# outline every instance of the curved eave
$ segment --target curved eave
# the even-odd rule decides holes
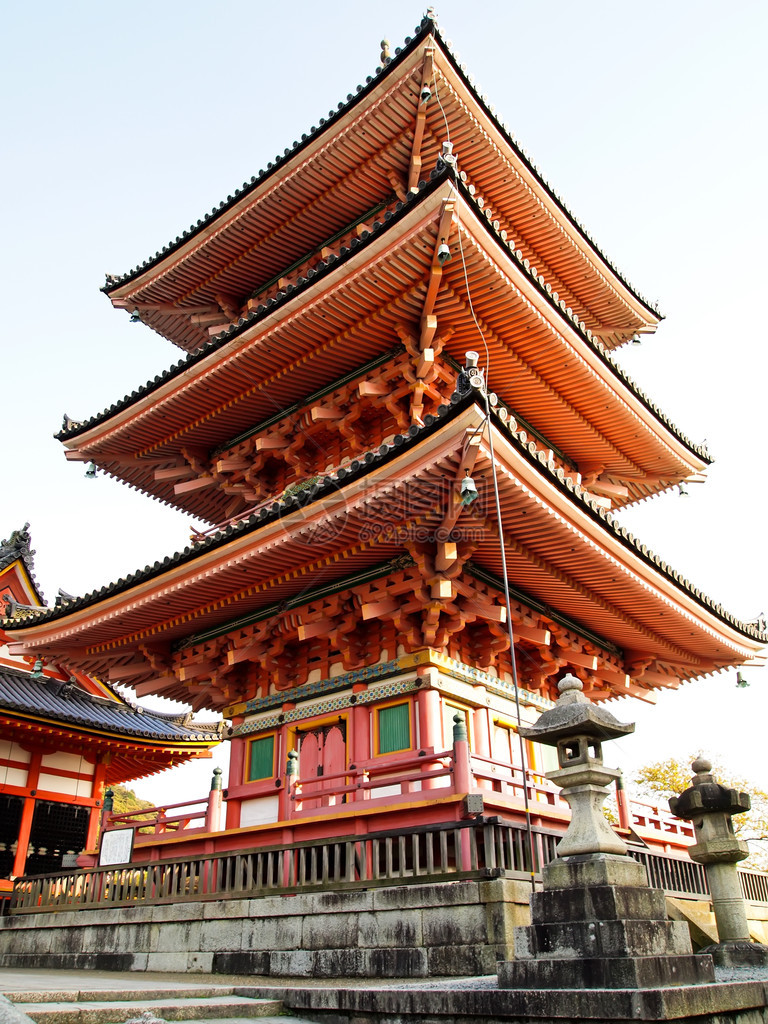
[[[399,554],[397,536],[360,544],[374,513],[393,523],[406,493],[412,509],[421,507],[423,523],[440,526],[429,501],[419,505],[419,489],[453,477],[466,437],[482,423],[483,411],[467,397],[422,429],[416,429],[382,454],[352,466],[340,479],[308,491],[303,506],[295,500],[274,507],[190,550],[83,599],[74,606],[14,632],[12,639],[24,648],[15,653],[49,652],[63,659],[68,651],[99,660],[129,649],[143,638],[160,637],[167,643],[231,620],[235,613],[251,611],[300,592],[320,571],[330,581]],[[650,651],[659,662],[678,667],[683,679],[758,659],[768,638],[735,618],[651,553],[539,453],[534,454],[517,433],[495,424],[494,437],[512,582],[621,648]],[[499,575],[499,556],[490,500],[469,522],[484,531],[472,560]],[[486,445],[475,472],[476,479],[488,479],[489,453]],[[318,542],[315,527],[332,525]]]
[[[550,276],[592,327],[601,328],[604,343],[609,347],[623,343],[637,331],[653,330],[662,316],[612,266],[497,119],[437,31],[439,69],[452,94],[444,101],[453,130],[463,146],[469,176],[489,191],[505,225],[517,235],[526,256],[549,267]],[[197,306],[215,301],[216,287],[201,291],[200,282],[209,278],[213,266],[219,290],[241,301],[248,292],[241,273],[247,263],[256,266],[256,257],[248,257],[235,275],[226,269],[232,261],[232,245],[223,243],[236,224],[239,247],[246,238],[253,247],[259,234],[250,239],[248,221],[262,205],[266,219],[274,218],[269,199],[298,175],[308,176],[317,160],[333,145],[343,150],[345,133],[390,92],[394,94],[420,69],[425,49],[432,46],[433,23],[425,21],[402,52],[335,112],[331,112],[325,124],[300,140],[261,173],[144,264],[104,288],[114,303],[127,308],[133,303],[147,305],[145,322],[190,352],[205,342],[207,332],[163,310],[164,304],[192,314]],[[434,162],[438,138],[443,135],[442,111],[428,111],[426,167]],[[397,128],[404,142],[398,159],[407,172],[409,140],[419,100],[415,93],[411,100],[411,122],[398,111]],[[314,223],[308,218],[303,231],[291,233],[305,244],[320,243],[328,227],[328,209]],[[333,226],[338,228],[367,207],[335,198],[341,205]],[[354,167],[362,147],[370,161],[382,147],[377,128],[377,147],[366,148],[359,136],[355,138],[354,157],[349,152],[342,162]],[[377,198],[373,182],[387,183],[386,166],[372,172],[370,198]],[[502,188],[494,184],[500,160],[511,180]],[[560,250],[565,243],[569,255],[564,261]],[[274,262],[273,274],[283,268]]]
[[[419,323],[421,288],[426,288],[434,230],[444,201],[456,193],[445,173],[437,176],[375,230],[324,268],[212,341],[206,347],[86,423],[57,435],[73,453],[159,499],[211,522],[222,522],[225,498],[212,490],[176,498],[172,484],[156,483],[152,472],[187,446],[209,450],[311,391],[310,383],[330,383],[363,357],[374,357],[393,344],[397,321]],[[630,484],[630,500],[636,500],[702,471],[709,461],[704,449],[687,439],[631,381],[586,327],[481,212],[478,200],[459,182],[459,221],[467,238],[473,301],[492,329],[492,385],[506,402],[547,433],[566,453],[606,465],[606,472]],[[439,324],[457,327],[445,349],[462,362],[464,351],[479,344],[457,257],[444,270],[436,307]],[[299,325],[307,337],[300,346],[287,341]],[[336,336],[328,336],[328,322],[336,324]],[[513,323],[510,303],[519,306]],[[570,367],[565,374],[557,360]]]
[[[457,132],[454,141],[460,167],[467,172],[469,179],[484,191],[495,218],[511,233],[524,258],[536,263],[543,274],[593,330],[600,330],[603,343],[610,349],[623,344],[637,332],[653,332],[663,318],[658,309],[640,294],[608,259],[514,139],[508,127],[497,120],[487,98],[478,94],[466,69],[446,46],[446,78],[456,102],[470,112],[470,118],[455,117]],[[474,146],[477,152],[470,158],[468,147]],[[443,108],[450,107],[443,96]],[[450,109],[446,109],[447,118],[451,120]]]

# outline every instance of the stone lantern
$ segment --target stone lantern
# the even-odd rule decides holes
[[[690,859],[705,864],[720,943],[706,948],[719,965],[734,967],[768,963],[768,947],[750,941],[749,926],[736,864],[749,855],[748,845],[734,834],[732,815],[749,811],[751,804],[750,796],[719,784],[711,773],[711,763],[702,757],[692,763],[694,774],[691,786],[678,796],[669,800],[670,809],[677,817],[692,821],[696,830],[696,843],[687,849]]]
[[[562,787],[562,795],[571,807],[571,823],[557,847],[557,856],[542,869],[542,891],[531,894],[531,925],[515,929],[515,959],[498,964],[499,987],[514,990],[593,990],[589,1016],[596,1019],[616,1019],[615,1001],[604,990],[654,988],[714,982],[713,959],[693,955],[686,923],[668,921],[664,892],[649,888],[644,866],[632,857],[601,812],[608,787],[621,773],[602,764],[602,742],[634,732],[634,725],[621,723],[609,712],[591,703],[583,693],[581,681],[568,674],[558,684],[560,695],[554,707],[542,714],[535,725],[519,730],[525,738],[557,747],[559,768],[546,776]],[[552,1000],[551,1018],[563,1016],[562,1001]]]
[[[557,747],[559,769],[547,774],[547,778],[559,785],[572,813],[570,826],[556,848],[559,857],[596,853],[627,854],[627,847],[611,827],[602,813],[602,807],[607,795],[607,787],[621,775],[620,770],[605,767],[602,758],[602,742],[633,733],[635,724],[622,724],[609,712],[591,703],[584,694],[581,681],[569,673],[558,684],[560,695],[555,707],[542,714],[534,726],[520,729],[522,737]]]

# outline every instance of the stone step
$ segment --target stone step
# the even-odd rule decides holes
[[[165,987],[110,988],[92,989],[55,989],[44,991],[29,989],[3,992],[7,999],[15,1003],[112,1002],[187,998],[196,999],[230,996],[235,993],[232,985],[204,985],[185,984]]]
[[[239,1024],[243,1018],[277,1017],[282,1013],[282,1001],[275,999],[256,999],[243,996],[217,994],[205,997],[187,997],[177,990],[174,997],[166,995],[160,998],[146,998],[146,992],[135,993],[122,992],[119,999],[64,1000],[55,1002],[37,1000],[26,1002],[15,1002],[16,1007],[38,1024],[121,1024],[130,1019],[140,1017],[145,1010],[166,1021],[237,1020]]]

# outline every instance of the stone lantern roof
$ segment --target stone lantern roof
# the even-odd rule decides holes
[[[727,787],[717,782],[711,772],[712,764],[704,758],[697,758],[691,766],[695,774],[691,781],[691,786],[678,796],[670,798],[669,803],[672,813],[681,818],[691,820],[707,813],[720,812],[732,815],[746,812],[752,808],[750,795]]]
[[[579,736],[605,741],[633,733],[635,728],[634,723],[621,723],[609,712],[600,706],[592,703],[582,692],[583,684],[578,678],[568,673],[558,684],[560,696],[555,706],[543,713],[534,725],[519,729],[522,736],[537,742],[555,746],[562,741]]]

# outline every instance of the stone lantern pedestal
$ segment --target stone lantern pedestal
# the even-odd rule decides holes
[[[669,801],[671,812],[679,817],[694,822],[698,841],[688,849],[690,859],[705,865],[720,942],[706,948],[703,952],[710,954],[718,965],[731,967],[768,966],[768,947],[751,941],[745,904],[736,864],[749,855],[748,845],[734,835],[732,816],[749,810],[752,804],[749,795],[728,788],[718,783],[711,774],[711,763],[702,757],[691,764],[695,774],[690,787]]]
[[[619,773],[602,765],[602,742],[634,731],[634,726],[618,722],[609,712],[592,704],[583,694],[581,681],[568,675],[559,684],[560,696],[554,707],[543,714],[534,726],[520,730],[524,737],[557,747],[559,768],[546,776],[562,786],[562,796],[571,806],[572,820],[557,849],[557,857],[543,869],[543,891],[531,895],[531,925],[515,931],[515,960],[498,965],[499,987],[526,990],[603,989],[651,989],[714,982],[712,958],[693,955],[686,923],[668,921],[664,891],[648,887],[645,868],[628,855],[628,849],[601,814],[608,787]],[[601,1015],[596,1005],[594,1017]]]

